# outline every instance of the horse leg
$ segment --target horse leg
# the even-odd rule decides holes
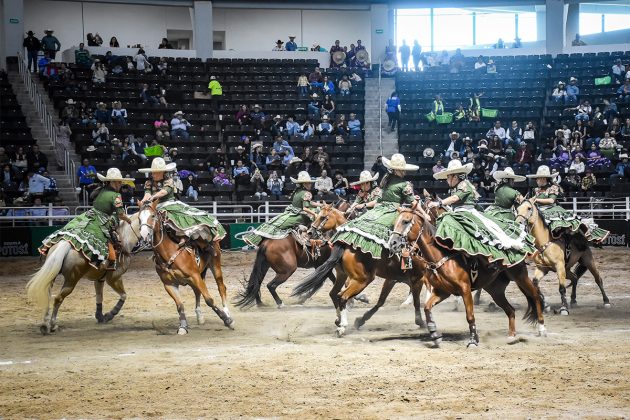
[[[477,290],[474,297],[474,305],[479,306],[481,302],[481,296],[482,290],[481,288]]]
[[[362,292],[373,279],[373,275],[364,279],[363,281],[354,278],[350,278],[345,289],[340,293],[340,318],[339,325],[337,329],[337,336],[342,337],[345,333],[346,328],[348,325],[348,317],[347,304],[350,299]]]
[[[122,281],[122,277],[113,277],[113,275],[108,277],[106,281],[111,288],[119,294],[119,299],[115,306],[108,312],[104,316],[104,322],[108,322],[112,320],[119,312],[122,308],[126,300],[127,295]]]
[[[179,319],[180,323],[177,333],[179,335],[184,335],[188,333],[188,325],[184,309],[184,306],[180,296],[179,289],[178,285],[168,284],[163,281],[163,285],[166,291],[171,297],[175,303],[179,315]]]
[[[48,333],[57,331],[58,327],[57,321],[57,317],[59,308],[67,296],[72,293],[78,281],[78,279],[75,280],[71,275],[69,279],[64,276],[64,282],[60,291],[58,295],[55,296],[51,317],[47,326],[47,332],[42,331],[42,333]]]
[[[431,293],[428,299],[426,300],[424,308],[428,331],[435,347],[439,347],[442,337],[441,333],[438,332],[437,327],[432,314],[432,308],[451,295],[435,288],[431,288]]]
[[[230,312],[228,307],[227,294],[227,290],[223,278],[221,262],[221,251],[219,243],[215,241],[214,245],[215,249],[215,255],[213,256],[209,267],[215,279],[218,289],[219,294],[222,302],[223,310],[230,317]]]
[[[340,325],[340,318],[341,314],[340,305],[339,293],[340,293],[345,283],[346,275],[340,271],[337,271],[336,279],[332,289],[330,290],[329,295],[331,299],[336,310],[336,316],[335,325],[338,326]]]
[[[205,318],[202,311],[200,303],[201,299],[201,293],[197,290],[193,288],[193,289],[195,296],[195,311],[198,325],[202,325],[205,324]]]
[[[95,291],[96,297],[96,308],[95,317],[98,323],[104,323],[103,308],[103,297],[104,281],[98,280],[94,282]]]
[[[268,291],[269,291],[277,305],[278,309],[280,309],[284,306],[283,302],[276,291],[277,287],[282,284],[293,274],[295,270],[288,273],[277,273],[273,280],[267,284]]]
[[[491,282],[485,289],[490,295],[493,300],[499,307],[503,309],[508,319],[508,344],[512,344],[517,343],[515,323],[515,312],[514,307],[510,304],[505,295],[505,291],[509,282],[501,276],[494,281]]]
[[[546,301],[545,297],[540,288],[540,280],[546,275],[548,271],[541,270],[540,268],[536,267],[534,273],[534,277],[532,280],[533,284],[538,290],[538,292],[542,301],[543,309],[544,312],[548,312],[550,311],[550,307],[548,303]]]
[[[469,329],[470,337],[467,347],[477,347],[479,344],[479,338],[476,326],[474,314],[474,303],[470,285],[467,281],[461,288],[462,296],[466,312],[466,317],[469,325]]]
[[[357,317],[354,324],[356,329],[360,329],[385,303],[388,296],[396,283],[396,281],[391,279],[385,279],[377,303],[374,307],[370,309],[366,312],[361,317]]]
[[[410,290],[406,298],[400,305],[400,307],[402,307],[410,305],[414,300],[413,293],[410,286]]]
[[[568,306],[569,306],[566,297],[566,267],[563,258],[561,261],[557,262],[555,267],[557,276],[558,277],[559,291],[561,299],[561,305],[558,311],[559,314],[564,316],[569,315]]]
[[[420,295],[424,284],[423,278],[419,278],[415,280],[412,280],[411,287],[411,293],[413,297],[414,308],[415,318],[415,324],[419,327],[425,327],[424,322],[422,318]]]
[[[233,329],[234,322],[230,315],[226,314],[221,308],[217,307],[207,288],[205,283],[201,277],[200,273],[196,271],[189,276],[190,285],[193,289],[197,289],[201,293],[207,305],[212,308],[219,318],[223,321],[225,326],[231,329]]]
[[[603,301],[603,308],[610,308],[611,306],[609,299],[604,289],[603,280],[596,266],[592,253],[590,249],[588,249],[583,256],[581,260],[581,265],[583,265],[590,271],[594,278],[599,288],[602,295]]]

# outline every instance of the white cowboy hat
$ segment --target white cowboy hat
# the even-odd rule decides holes
[[[552,174],[549,167],[545,165],[542,165],[538,167],[536,174],[528,175],[525,176],[528,178],[555,178],[558,174],[558,172],[553,172]]]
[[[142,173],[163,172],[169,172],[175,170],[177,164],[173,162],[166,165],[165,159],[158,157],[153,160],[150,168],[142,168],[138,171]]]
[[[45,28],[44,33],[51,32],[51,33],[55,31],[51,29],[46,29]]]
[[[577,78],[574,77],[570,77],[570,82],[577,81]]]
[[[415,171],[419,169],[419,166],[406,163],[405,157],[401,154],[397,153],[392,155],[391,160],[386,158],[387,157],[382,157],[382,161],[385,167],[389,169],[395,170],[410,171]]]
[[[97,172],[97,176],[99,180],[104,182],[107,181],[132,181],[136,179],[134,178],[124,178],[118,168],[109,168],[106,175],[104,176]]]
[[[560,82],[559,80],[558,85],[565,85],[565,82],[561,81]]]
[[[298,173],[298,178],[296,179],[292,177],[290,177],[291,181],[295,184],[302,183],[313,183],[313,182],[309,174],[306,171],[302,171]]]
[[[236,146],[235,149],[237,151],[241,151],[245,150],[245,147],[244,147],[240,145],[238,146]]]
[[[297,163],[301,163],[302,161],[303,160],[298,157],[293,157],[289,162],[289,164]]]
[[[358,181],[356,181],[349,184],[352,186],[362,184],[368,182],[372,182],[377,180],[379,176],[379,175],[378,171],[375,175],[372,175],[370,171],[366,170],[365,170],[361,172],[361,173]]]
[[[327,120],[330,118],[326,115],[325,114],[322,118],[322,120]]]
[[[514,174],[514,172],[512,168],[508,167],[504,169],[506,170],[500,171],[496,171],[493,175],[494,179],[498,181],[502,180],[503,179],[513,179],[517,182],[521,182],[525,180],[527,178],[524,176]]]
[[[466,165],[462,165],[461,161],[454,159],[449,162],[447,168],[439,172],[434,174],[433,177],[437,180],[442,180],[446,179],[448,175],[453,174],[462,174],[460,173],[468,174],[472,171],[473,165],[472,163],[467,163]]]
[[[628,155],[629,154],[624,153],[619,155],[619,159],[625,159],[623,158],[627,159],[629,158]]]
[[[252,107],[255,109],[256,108],[260,108],[262,107],[258,104],[256,104]]]
[[[460,137],[460,134],[454,131],[448,135],[450,136],[448,137],[452,137],[454,136],[458,138]]]
[[[216,80],[216,76],[212,75],[214,76],[210,76],[210,80]]]
[[[95,146],[91,145],[93,146],[88,146],[86,149],[87,152],[92,152],[97,150]]]
[[[458,159],[460,156],[459,152],[455,151],[451,152],[450,158],[453,159]]]
[[[430,158],[435,156],[435,153],[433,149],[431,148],[425,148],[423,152],[423,156],[427,158]]]
[[[258,148],[262,148],[263,147],[263,143],[259,142],[257,142],[252,144],[251,149],[254,150]]]
[[[71,105],[75,104],[75,101],[72,99],[68,99],[66,102],[66,104]]]
[[[277,115],[273,118],[274,120],[278,119],[282,119],[283,118],[279,115]]]
[[[176,112],[175,111],[174,115],[182,115],[184,114],[183,111],[180,110]]]

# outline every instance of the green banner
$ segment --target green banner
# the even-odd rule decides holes
[[[260,225],[260,223],[236,223],[230,225],[229,236],[230,234],[230,248],[240,248],[246,245],[246,244],[241,238],[244,233]]]

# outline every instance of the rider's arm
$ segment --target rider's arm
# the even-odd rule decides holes
[[[131,221],[124,211],[124,209],[122,197],[120,193],[118,193],[114,198],[114,208],[117,215],[120,220],[123,220],[131,225]]]
[[[150,197],[151,201],[159,200],[161,198],[166,196],[170,194],[174,191],[174,183],[173,179],[168,179],[163,182],[163,186],[162,189],[157,192]]]
[[[535,201],[536,203],[544,205],[550,205],[555,203],[556,199],[554,198],[536,198]]]

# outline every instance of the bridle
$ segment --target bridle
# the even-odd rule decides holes
[[[140,212],[145,211],[150,211],[151,215],[154,219],[153,223],[149,224],[147,218],[147,223],[143,223],[140,219],[140,229],[145,226],[151,231],[151,238],[152,236],[151,243],[154,236],[156,222],[158,224],[161,237],[159,243],[153,245],[153,249],[154,248],[158,247],[162,242],[164,240],[162,219],[159,211],[153,209],[149,203],[145,203],[140,210]]]

